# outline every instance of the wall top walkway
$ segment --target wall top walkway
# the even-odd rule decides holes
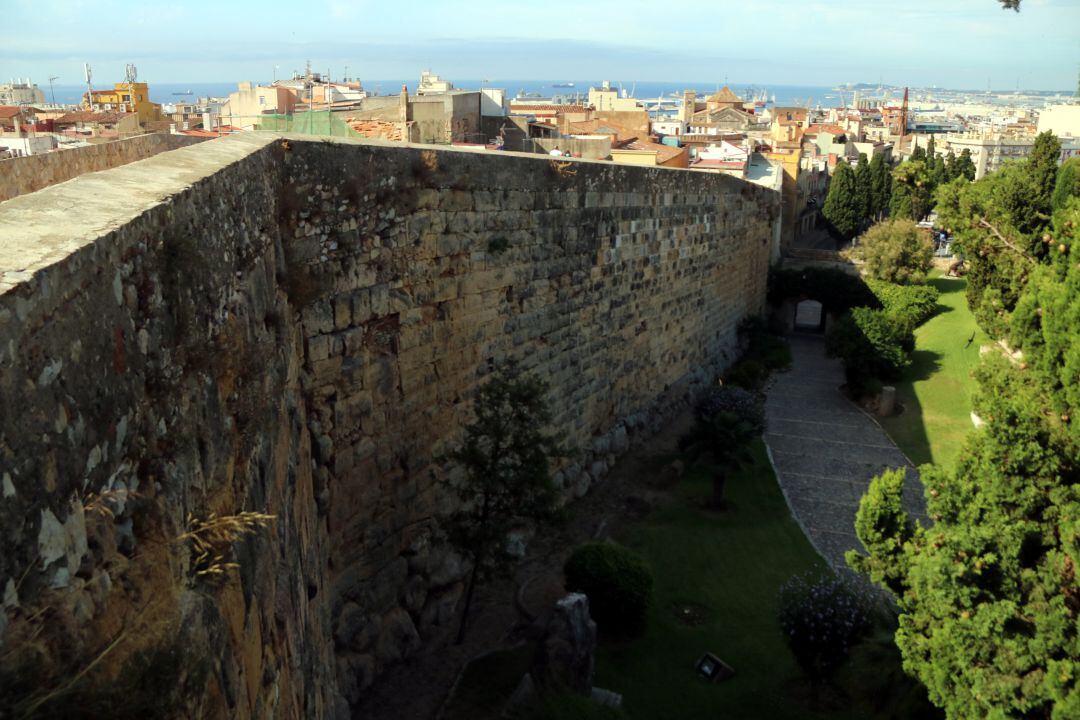
[[[502,152],[494,153],[485,149],[394,143],[380,141],[265,133],[244,133],[208,141],[104,171],[94,172],[0,203],[0,296],[32,278],[34,274],[100,239],[149,210],[227,166],[240,161],[280,141],[314,144],[327,143],[393,148],[428,149],[439,153],[479,154],[491,159],[521,158],[550,165],[551,158],[530,153]],[[640,180],[647,190],[664,191],[667,187],[646,187],[663,174],[670,179],[675,169],[614,165],[609,162],[573,159],[574,166],[588,165],[590,175],[600,170]],[[729,191],[737,187],[745,193],[768,193],[772,191],[729,176],[686,172],[684,176],[704,191],[711,186]]]

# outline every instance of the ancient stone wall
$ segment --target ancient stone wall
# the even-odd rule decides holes
[[[150,157],[160,153],[201,142],[206,139],[162,133],[152,133],[125,139],[36,155],[0,160],[0,202],[16,196],[33,192],[87,173],[105,170]]]
[[[80,647],[91,653],[120,633],[141,630],[110,658],[116,666],[139,648],[180,636],[200,663],[182,690],[189,712],[247,717],[323,717],[341,715],[383,668],[444,635],[457,610],[466,566],[437,541],[446,470],[437,461],[471,417],[471,395],[492,368],[512,357],[547,380],[558,426],[578,452],[555,476],[567,499],[585,494],[636,436],[653,432],[734,357],[736,323],[762,309],[778,194],[725,176],[491,153],[259,135],[215,140],[10,201],[1,206],[0,301],[0,544],[0,582],[8,640],[44,605],[77,624]],[[268,526],[221,546],[223,561],[238,564],[217,574],[189,537],[201,522],[248,511],[274,515]]]

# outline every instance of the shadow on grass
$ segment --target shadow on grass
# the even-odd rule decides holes
[[[940,295],[945,295],[957,292],[962,292],[966,291],[966,281],[955,279],[947,279],[943,277],[933,277],[926,283],[938,289]]]
[[[943,357],[940,353],[916,348],[911,354],[911,363],[905,371],[902,379],[897,384],[897,399],[901,407],[901,412],[897,415],[882,419],[880,423],[916,467],[934,461],[922,405],[919,400],[914,387],[916,382],[925,381],[940,370]]]

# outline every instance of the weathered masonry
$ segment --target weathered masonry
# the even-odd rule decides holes
[[[205,138],[195,138],[183,135],[152,133],[119,140],[30,156],[0,160],[0,201],[36,191],[90,172],[101,171],[151,157],[157,154],[202,142]]]
[[[120,674],[124,659],[180,639],[190,671],[176,679],[189,717],[340,717],[381,669],[443,635],[457,608],[465,567],[436,540],[444,470],[435,461],[469,419],[472,392],[496,363],[515,357],[548,381],[559,426],[580,452],[556,476],[567,498],[584,494],[638,433],[650,433],[734,357],[738,321],[763,309],[770,244],[779,209],[778,194],[725,176],[496,153],[249,135],[215,140],[74,180],[0,204],[0,630],[12,642],[33,613],[44,607],[78,649],[91,655],[121,638],[97,669]],[[244,511],[274,515],[273,522],[214,548],[238,567],[217,574],[189,537],[198,524]]]

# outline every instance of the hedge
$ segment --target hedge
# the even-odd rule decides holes
[[[900,285],[877,280],[867,279],[867,285],[880,301],[886,313],[908,330],[912,330],[933,316],[937,311],[937,305],[940,295],[938,289],[929,285]]]

